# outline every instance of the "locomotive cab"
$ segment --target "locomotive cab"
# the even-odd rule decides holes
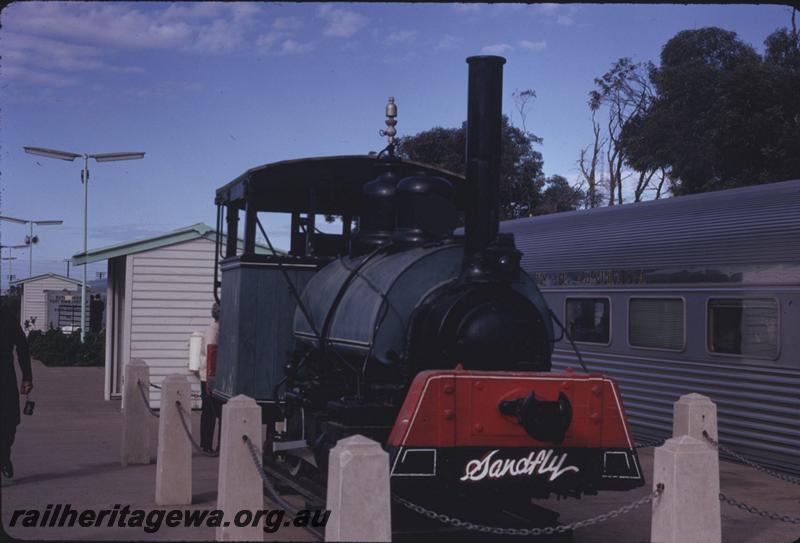
[[[217,256],[221,277],[215,277],[215,294],[221,305],[218,365],[213,394],[224,401],[238,394],[245,394],[255,399],[263,408],[264,420],[274,422],[283,419],[277,388],[286,378],[285,368],[291,365],[295,348],[292,325],[292,317],[307,283],[320,271],[368,245],[367,238],[352,230],[351,225],[359,220],[363,209],[373,209],[365,203],[375,202],[363,188],[385,174],[401,179],[420,174],[446,179],[454,188],[454,197],[459,198],[464,184],[463,177],[431,166],[389,157],[354,155],[291,160],[252,168],[217,191]],[[288,214],[291,218],[289,251],[284,253],[274,250],[262,222],[267,213]],[[342,231],[336,234],[320,233],[315,225],[317,220],[327,215],[341,217]],[[255,243],[259,232],[270,246],[269,252]],[[244,243],[240,251],[235,241],[239,230],[243,230]],[[379,215],[373,212],[363,214],[366,220]]]

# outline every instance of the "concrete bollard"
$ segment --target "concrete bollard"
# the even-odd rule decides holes
[[[665,485],[662,494],[652,502],[651,540],[655,543],[719,543],[721,539],[721,524],[719,490],[719,463],[717,451],[706,442],[687,435],[667,439],[664,445],[655,449],[654,462],[653,489],[661,482]]]
[[[242,436],[247,435],[253,443],[259,446],[262,442],[261,409],[253,399],[243,395],[232,397],[222,408],[222,431],[220,447],[217,508],[223,511],[226,519],[232,519],[238,511],[247,510],[254,512],[264,510],[263,484]],[[220,526],[216,528],[216,541],[264,541],[263,521],[255,526],[236,527],[232,521],[229,526]]]
[[[388,453],[381,448],[380,444],[361,435],[355,435],[339,441],[331,451],[329,457],[327,500],[327,509],[331,511],[325,534],[325,541],[366,541],[387,542],[391,541],[391,503]]]
[[[162,382],[157,455],[155,501],[157,505],[189,505],[192,500],[192,446],[181,422],[176,401],[181,401],[187,425],[191,430],[191,386],[185,375],[169,375]]]
[[[702,436],[704,429],[712,439],[718,440],[717,410],[716,405],[707,397],[696,393],[692,393],[680,397],[674,404],[673,411],[673,436],[677,437],[685,434],[702,441],[710,446],[712,445]]]
[[[131,359],[125,368],[123,389],[122,422],[121,457],[121,463],[122,467],[132,464],[150,464],[151,432],[150,415],[147,404],[143,401],[139,383],[143,385],[145,396],[149,396],[149,367],[142,359]]]

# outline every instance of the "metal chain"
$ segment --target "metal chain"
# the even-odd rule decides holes
[[[243,435],[242,439],[250,452],[251,458],[261,479],[271,498],[285,509],[293,515],[297,515],[298,509],[290,504],[280,496],[277,490],[274,486],[268,475],[265,471],[261,462],[259,459],[261,455],[247,435]]]
[[[794,477],[774,471],[752,461],[723,445],[713,438],[704,430],[702,435],[706,438],[705,439],[720,450],[735,458],[746,465],[773,477],[777,478],[790,483],[800,485],[800,478]]]
[[[144,384],[139,379],[137,382],[137,388],[139,389],[141,397],[143,401],[146,408],[147,408],[151,415],[157,418],[159,417],[159,413],[154,410],[154,409],[150,407],[149,400],[146,394]]]
[[[202,397],[200,393],[192,392],[191,393],[191,397],[195,399],[201,399],[201,397]],[[160,390],[161,390],[162,387],[158,385],[151,383],[150,382],[150,387]]]
[[[584,520],[562,525],[539,528],[506,528],[477,524],[428,509],[395,495],[392,496],[395,501],[415,512],[429,518],[454,527],[482,533],[490,533],[494,535],[530,536],[549,535],[566,532],[600,523],[627,513],[657,498],[663,491],[664,485],[660,482],[653,492],[631,503],[607,513]]]
[[[203,450],[201,446],[197,444],[193,437],[185,419],[183,410],[181,402],[178,399],[175,403],[177,408],[178,413],[183,427],[191,443],[197,452],[203,455],[211,457],[216,457],[220,454],[218,452],[214,452],[210,453]]]
[[[724,502],[747,512],[758,515],[762,517],[783,522],[795,524],[800,524],[800,518],[771,512],[754,507],[738,501],[721,493],[719,495],[719,499]]]
[[[660,440],[644,441],[636,443],[634,447],[636,449],[654,447],[658,447],[664,444],[665,438]]]

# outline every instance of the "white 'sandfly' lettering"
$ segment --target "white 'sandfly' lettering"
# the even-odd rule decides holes
[[[459,479],[463,481],[479,481],[485,478],[496,479],[506,476],[530,476],[537,475],[544,476],[549,474],[549,481],[553,481],[565,473],[570,472],[579,472],[579,467],[572,465],[564,465],[568,453],[557,454],[551,449],[533,451],[527,457],[506,459],[493,457],[500,451],[496,448],[481,459],[470,460],[465,467],[465,475]]]

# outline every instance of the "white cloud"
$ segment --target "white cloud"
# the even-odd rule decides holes
[[[481,5],[477,3],[457,3],[452,6],[453,11],[463,13],[474,13],[480,11]]]
[[[416,37],[417,33],[416,31],[404,30],[406,31],[396,31],[391,33],[385,38],[384,42],[389,45],[394,45],[411,41]]]
[[[536,5],[537,11],[543,14],[555,14],[562,7],[558,4],[554,3],[543,3]]]
[[[267,53],[299,54],[311,51],[316,46],[311,42],[304,42],[298,41],[295,37],[295,31],[303,27],[303,21],[297,17],[288,16],[286,17],[278,17],[272,21],[272,30],[257,37],[256,43],[262,52]]]
[[[356,33],[367,24],[367,18],[359,13],[349,10],[329,5],[322,5],[318,11],[318,16],[325,19],[326,23],[323,29],[323,35],[333,37],[341,37],[346,38],[350,37]]]
[[[140,66],[119,65],[115,55],[126,50],[157,49],[222,54],[241,49],[252,43],[252,32],[263,9],[260,4],[245,2],[214,2],[176,3],[163,7],[153,4],[143,7],[135,4],[88,2],[44,2],[34,1],[13,3],[3,11],[3,76],[20,81],[57,85],[73,84],[75,72],[98,71],[133,74],[144,72]],[[288,39],[290,35],[281,35],[280,39]]]
[[[144,68],[140,66],[107,66],[103,69],[116,73],[129,74],[141,74],[147,72]]]
[[[561,14],[563,15],[559,15],[556,19],[556,21],[559,25],[566,26],[571,26],[574,22],[574,17],[570,14]]]
[[[140,73],[144,71],[142,67],[111,64],[102,59],[104,51],[98,47],[73,44],[62,41],[12,32],[4,32],[3,37],[3,45],[4,75],[12,79],[43,83],[51,83],[61,86],[74,82],[74,78],[66,74],[54,73],[59,71],[68,72],[101,71],[120,73]]]
[[[262,34],[256,38],[256,44],[263,50],[271,49],[270,48],[281,40],[288,38],[290,35],[290,33],[278,31],[271,31],[266,34]]]
[[[273,28],[280,30],[296,30],[302,27],[302,22],[300,18],[294,17],[277,17],[273,22]]]
[[[546,41],[543,40],[534,42],[526,40],[520,40],[518,43],[518,47],[521,49],[534,52],[543,51],[546,47]]]
[[[494,55],[500,55],[514,50],[514,46],[504,43],[500,43],[482,47],[481,53],[485,54]]]
[[[435,47],[435,49],[440,50],[446,50],[451,49],[455,47],[461,43],[461,39],[449,34],[444,34],[439,41]]]
[[[0,68],[0,75],[4,79],[10,79],[40,85],[49,85],[55,87],[62,87],[75,85],[78,81],[72,77],[61,75],[55,73],[30,69],[17,65],[10,65],[6,64]]]
[[[244,29],[256,23],[256,15],[262,10],[258,4],[204,2],[180,4],[172,4],[165,9],[138,9],[130,4],[114,3],[93,3],[35,2],[14,3],[5,11],[4,26],[15,31],[77,41],[90,44],[132,49],[165,49],[170,48],[208,52],[227,52],[242,45]]]
[[[194,81],[178,80],[169,80],[150,85],[138,87],[130,87],[124,91],[125,95],[133,98],[146,99],[181,96],[187,93],[192,93],[202,91],[205,87],[200,83]]]
[[[305,53],[310,51],[314,49],[314,44],[310,42],[302,43],[296,41],[292,39],[286,39],[281,45],[280,52],[287,54],[298,54]]]
[[[191,48],[200,51],[222,53],[232,51],[240,47],[243,41],[243,36],[238,30],[237,23],[224,19],[217,19],[207,26],[205,31],[198,34]]]
[[[7,14],[6,26],[15,30],[52,37],[73,39],[95,44],[129,48],[162,47],[176,47],[189,45],[192,35],[191,27],[187,23],[170,18],[160,19],[120,4],[89,4],[76,8],[63,3],[37,2],[16,4],[17,9]]]
[[[257,38],[256,42],[262,53],[297,54],[306,53],[313,50],[315,46],[313,42],[302,42],[297,40],[292,37],[292,33],[274,30]]]
[[[225,4],[214,2],[187,2],[183,3],[171,3],[164,12],[162,16],[164,20],[179,20],[192,19],[213,18],[219,16],[224,8]]]
[[[552,20],[562,26],[571,26],[575,21],[575,17],[578,11],[576,6],[548,3],[543,4],[535,4],[535,12]]]

